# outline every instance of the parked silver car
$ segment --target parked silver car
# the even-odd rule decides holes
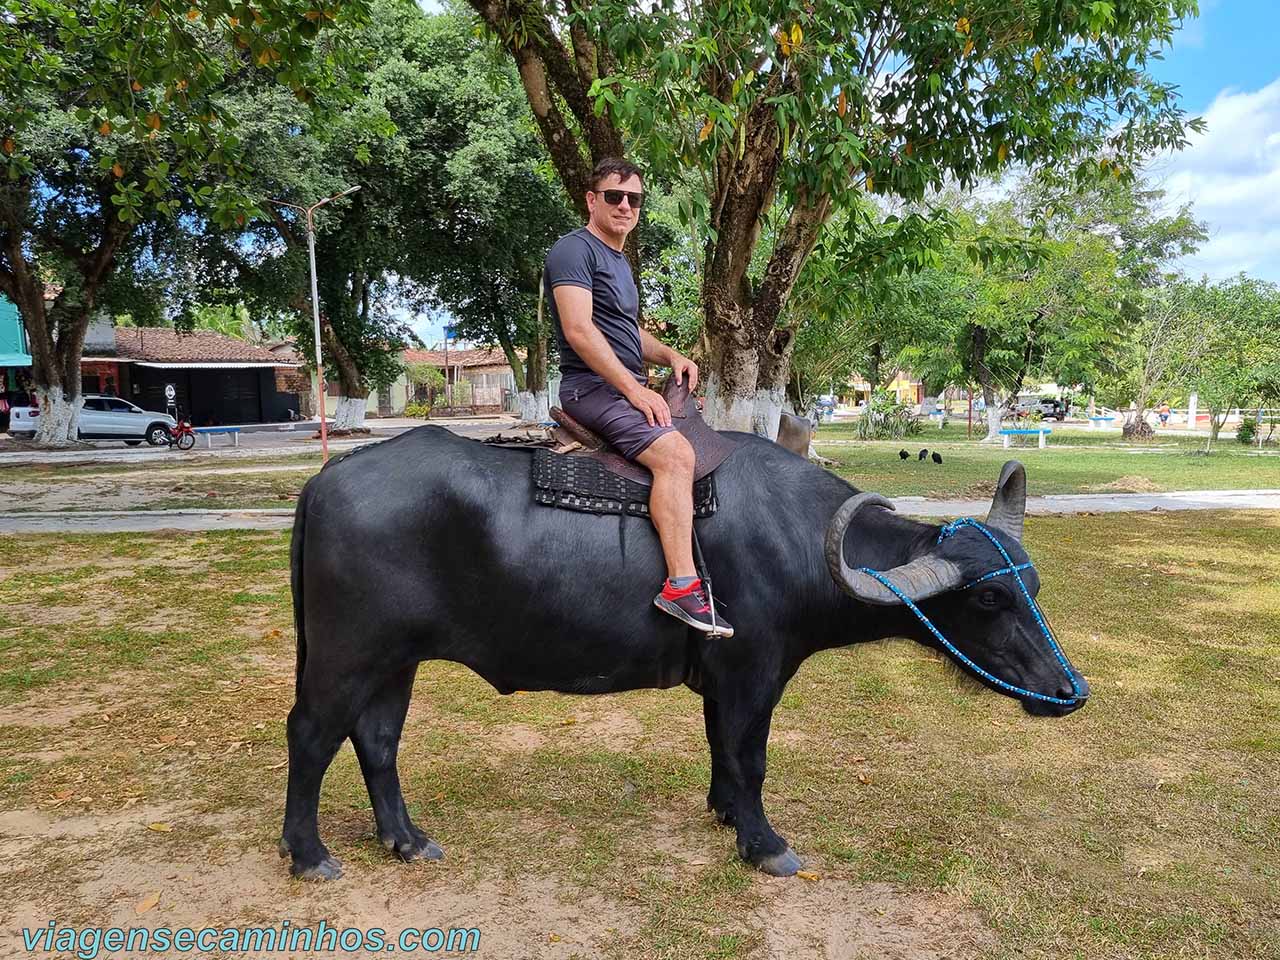
[[[168,445],[171,430],[176,426],[176,421],[170,415],[145,410],[118,397],[95,395],[86,395],[82,399],[79,427],[79,439],[120,440],[134,447],[144,440],[154,446]],[[9,434],[16,437],[30,438],[34,436],[38,427],[39,409],[34,407],[16,407],[11,410]]]

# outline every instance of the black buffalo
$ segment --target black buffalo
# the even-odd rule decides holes
[[[771,715],[788,681],[807,657],[821,650],[895,635],[940,647],[896,594],[857,567],[883,571],[969,659],[1004,681],[1069,703],[1021,698],[1029,713],[1067,714],[1088,696],[1083,678],[1053,654],[1012,577],[1002,575],[965,590],[971,581],[1006,564],[994,545],[973,528],[938,541],[939,527],[898,516],[882,498],[857,491],[839,478],[763,438],[740,434],[741,447],[716,472],[720,511],[697,526],[718,596],[738,630],[733,639],[699,637],[651,605],[665,567],[650,521],[574,513],[533,504],[528,451],[493,448],[428,425],[331,464],[305,486],[297,508],[290,559],[298,644],[296,703],[288,717],[289,776],[281,851],[298,877],[334,878],[342,872],[318,833],[317,812],[322,777],[343,740],[350,737],[365,776],[381,842],[403,860],[441,858],[441,849],[409,819],[398,776],[397,750],[418,664],[432,659],[464,663],[504,694],[545,689],[584,695],[685,684],[702,696],[712,767],[707,806],[736,831],[740,857],[772,875],[792,875],[802,863],[766,818],[761,796]],[[1015,564],[1028,562],[1021,540],[1026,483],[1021,464],[1009,463],[1002,473],[987,522]],[[1022,573],[1032,595],[1040,588],[1033,568]]]

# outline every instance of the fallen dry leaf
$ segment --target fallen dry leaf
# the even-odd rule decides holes
[[[796,872],[796,876],[811,882],[816,882],[821,878],[816,872],[801,870]]]
[[[161,892],[157,891],[150,894],[135,904],[135,915],[141,915],[151,910],[159,903],[161,896]]]
[[[173,828],[171,824],[163,822],[155,822],[148,824],[147,830],[164,833],[172,832]]]
[[[573,717],[569,717],[564,719],[560,721],[560,725],[565,726],[572,725],[577,723],[577,719]]]
[[[561,937],[555,933],[549,933],[548,938],[548,942],[555,943],[561,941]]]

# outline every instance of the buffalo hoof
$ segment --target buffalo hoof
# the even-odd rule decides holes
[[[438,861],[444,859],[444,851],[436,842],[425,836],[420,835],[406,841],[398,840],[392,837],[382,837],[382,844],[404,862],[423,860]]]
[[[780,853],[761,857],[754,861],[754,865],[763,872],[772,876],[781,877],[789,877],[795,875],[803,866],[803,862],[793,850],[789,847]]]
[[[311,881],[326,881],[339,879],[343,874],[341,861],[328,854],[323,860],[312,866],[304,867],[295,861],[292,865],[291,870],[292,875],[299,879]]]

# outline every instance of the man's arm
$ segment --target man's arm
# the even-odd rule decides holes
[[[696,389],[699,373],[697,365],[672,348],[662,343],[641,327],[642,356],[643,360],[657,365],[671,367],[678,385],[686,373],[689,379],[688,388],[691,393]]]
[[[562,331],[569,344],[587,366],[611,385],[636,408],[645,414],[650,424],[670,426],[671,420],[669,407],[659,394],[640,385],[631,372],[620,361],[604,336],[592,321],[592,292],[585,288],[563,283],[553,289]],[[646,334],[642,331],[642,343]]]

